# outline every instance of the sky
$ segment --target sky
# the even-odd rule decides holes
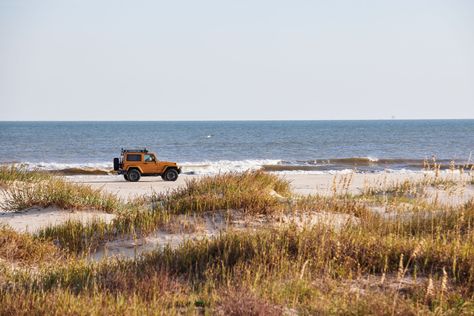
[[[329,1],[303,0],[281,1],[277,0],[119,1],[77,0],[0,0],[0,120],[236,120],[417,119],[474,118],[474,0],[420,0],[374,1],[333,0]]]

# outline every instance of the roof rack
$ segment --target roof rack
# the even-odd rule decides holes
[[[146,148],[140,149],[126,149],[122,148],[121,150],[122,154],[124,153],[133,152],[148,153],[148,150]]]

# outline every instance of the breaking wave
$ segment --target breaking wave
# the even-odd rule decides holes
[[[206,161],[196,162],[182,162],[178,163],[182,168],[184,174],[194,174],[199,175],[225,173],[228,172],[241,172],[251,170],[262,170],[270,172],[285,173],[312,173],[312,174],[357,172],[362,173],[385,172],[393,172],[397,171],[408,172],[422,171],[426,167],[428,162],[432,166],[434,162],[421,159],[381,159],[370,157],[352,157],[350,158],[322,159],[314,160],[293,161],[262,159],[254,159],[233,161],[233,160]],[[21,163],[31,169],[45,171],[67,175],[102,175],[113,174],[113,167],[111,162],[91,163],[66,163],[44,162],[34,163],[27,162]],[[454,162],[450,160],[437,160],[440,169],[460,168],[469,169],[474,168],[473,162]]]

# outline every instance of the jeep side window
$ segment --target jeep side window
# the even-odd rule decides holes
[[[127,161],[141,161],[141,155],[139,154],[127,154]]]
[[[144,161],[147,162],[154,162],[155,160],[154,156],[149,154],[145,154],[144,157]]]

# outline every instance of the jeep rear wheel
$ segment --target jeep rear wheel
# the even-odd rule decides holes
[[[163,175],[163,177],[162,175],[163,180],[168,181],[176,181],[178,177],[178,173],[176,169],[167,169]]]
[[[133,170],[129,170],[127,174],[128,180],[128,181],[135,182],[139,181],[139,180],[141,176],[139,171],[135,169],[131,169]]]
[[[125,174],[123,175],[125,180],[128,181],[129,181],[128,176],[129,175]]]

